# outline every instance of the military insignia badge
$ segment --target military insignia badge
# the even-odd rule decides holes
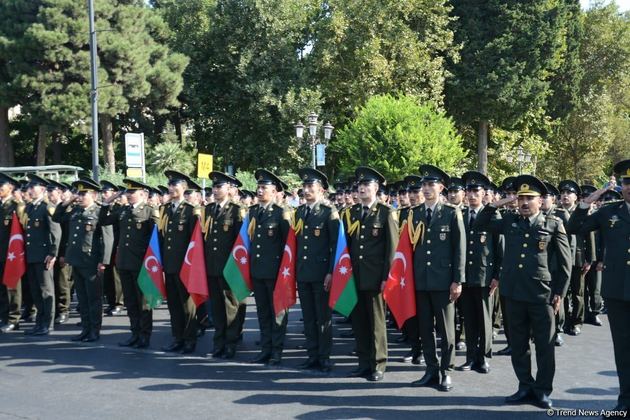
[[[223,226],[223,230],[224,232],[228,232],[229,230],[229,226],[228,224],[224,224]]]
[[[9,219],[5,219],[4,221],[4,225],[7,226],[9,225],[10,221]]]
[[[92,230],[92,225],[86,224],[85,226],[85,230],[89,232],[90,231]]]
[[[183,224],[179,224],[178,227],[178,231],[182,231],[184,230],[184,226]]]
[[[268,229],[268,235],[269,237],[273,237],[274,235],[274,229],[270,229],[272,228]]]
[[[538,243],[538,247],[540,251],[546,250],[545,249],[545,242],[543,241],[539,241]]]
[[[137,223],[136,225],[137,229],[141,229],[142,227],[142,223]]]
[[[314,236],[319,237],[321,233],[321,230],[319,229],[314,229]]]
[[[610,224],[610,226],[612,229],[619,220],[619,217],[617,215],[613,215],[609,220]]]
[[[35,220],[34,223],[34,227],[39,227],[40,225],[40,224],[39,220]]]
[[[379,234],[379,230],[381,229],[375,228],[373,229],[372,230],[372,236],[377,237]]]
[[[486,241],[486,236],[485,234],[481,234],[479,239],[480,243],[484,244]]]
[[[441,241],[445,241],[446,239],[446,233],[442,232],[444,233],[440,233],[439,237]]]

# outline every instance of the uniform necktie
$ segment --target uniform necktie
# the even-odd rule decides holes
[[[530,221],[528,217],[524,217],[523,219],[523,223],[526,229],[529,229],[530,227]]]
[[[429,208],[427,208],[426,212],[426,216],[427,224],[430,224],[432,216],[432,210]]]
[[[214,219],[217,219],[221,209],[221,207],[218,203],[215,207],[214,212]]]
[[[476,212],[475,210],[471,210],[470,214],[469,225],[471,226],[473,225],[476,218]]]
[[[310,215],[311,210],[310,206],[307,205],[305,210],[304,219],[305,220],[307,220]]]
[[[367,206],[363,206],[362,209],[361,220],[363,221],[367,216],[369,209],[369,207]]]

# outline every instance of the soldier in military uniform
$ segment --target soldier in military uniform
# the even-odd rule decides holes
[[[384,177],[374,169],[366,167],[359,167],[354,171],[358,182],[358,197],[361,201],[349,209],[343,219],[345,226],[352,266],[358,292],[358,302],[351,314],[351,320],[356,342],[356,349],[359,360],[358,368],[349,373],[351,377],[364,377],[372,381],[381,381],[384,376],[387,358],[387,342],[385,318],[385,307],[382,292],[396,248],[398,240],[398,227],[396,210],[378,201],[376,196],[379,185],[385,182]]]
[[[24,331],[29,335],[48,335],[53,326],[55,305],[54,300],[54,287],[53,268],[56,259],[61,238],[61,227],[51,219],[54,209],[45,198],[45,193],[48,181],[36,175],[29,176],[28,191],[32,201],[26,205],[25,212],[27,219],[25,228],[26,240],[27,276],[34,304],[37,309],[35,325],[31,330]]]
[[[630,254],[630,160],[625,160],[617,163],[614,167],[615,172],[621,180],[621,192],[623,200],[604,205],[597,211],[589,215],[590,206],[606,193],[610,186],[599,190],[592,194],[581,203],[571,216],[568,227],[570,233],[585,234],[596,230],[600,232],[604,250],[601,294],[605,299],[612,337],[617,371],[619,379],[619,395],[617,405],[614,410],[623,411],[627,414],[630,407],[630,322]]]
[[[115,267],[120,277],[125,305],[130,322],[131,336],[118,344],[123,347],[145,348],[149,346],[152,332],[152,310],[146,306],[142,292],[138,284],[138,277],[141,270],[145,254],[149,244],[154,226],[159,220],[158,209],[147,203],[148,195],[151,187],[143,183],[130,179],[124,179],[125,189],[123,193],[127,195],[129,204],[124,206],[110,206],[117,196],[111,197],[103,202],[98,221],[101,226],[108,226],[117,225],[121,236],[116,251]]]
[[[160,231],[162,240],[161,247],[163,267],[165,275],[165,283],[168,300],[167,301],[170,317],[173,342],[161,349],[170,352],[179,352],[186,354],[194,352],[196,346],[197,334],[196,307],[184,285],[180,279],[179,274],[187,252],[196,221],[193,206],[184,199],[184,193],[188,188],[189,177],[177,171],[167,170],[164,175],[168,178],[169,194],[171,198],[169,202],[163,206],[160,215]]]
[[[595,250],[594,235],[590,233],[587,235],[572,235],[571,241],[572,241],[573,264],[570,281],[568,294],[564,302],[565,318],[565,324],[564,328],[565,332],[571,335],[576,336],[581,333],[581,329],[584,319],[584,298],[585,276],[595,258]],[[578,184],[570,180],[562,180],[558,187],[561,194],[562,207],[567,210],[570,214],[576,209],[578,197],[581,195],[581,189]]]
[[[466,279],[460,300],[464,317],[464,322],[466,345],[466,362],[457,369],[463,371],[475,370],[480,373],[489,373],[490,368],[488,359],[492,357],[492,325],[493,293],[498,285],[499,272],[502,261],[502,249],[498,234],[478,229],[473,226],[476,218],[484,207],[483,200],[486,192],[485,188],[490,184],[489,179],[480,172],[470,171],[462,174],[462,180],[465,185],[468,204],[462,211],[466,234],[467,244],[466,267]],[[494,217],[500,218],[500,214]]]
[[[245,215],[246,209],[237,202],[233,201],[232,186],[239,187],[243,184],[234,177],[217,171],[208,174],[212,182],[212,193],[215,201],[207,205],[205,209],[203,222],[206,269],[210,294],[212,315],[214,326],[212,357],[229,359],[234,358],[242,324],[242,320],[239,314],[240,303],[234,296],[223,275],[223,270],[230,255],[232,247],[237,238]]]
[[[94,180],[86,178],[75,181],[72,185],[77,191],[77,205],[70,207],[76,198],[71,197],[58,205],[54,213],[53,220],[58,223],[68,222],[69,234],[65,258],[67,263],[73,267],[73,277],[79,304],[82,330],[80,334],[72,338],[73,341],[93,342],[99,340],[102,322],[103,288],[103,274],[111,259],[113,243],[113,232],[111,226],[102,226],[98,223],[101,207],[96,201],[100,187]]]
[[[106,298],[107,306],[104,313],[109,316],[116,316],[122,313],[124,300],[123,289],[118,271],[116,269],[115,260],[117,256],[114,252],[111,264],[106,265],[103,275],[103,285],[104,293]],[[103,180],[101,183],[101,196],[102,200],[110,200],[113,196],[122,197],[118,192],[124,192],[124,188],[122,189],[109,181]],[[117,250],[120,239],[120,233],[118,224],[114,224],[113,229],[114,239],[113,250]],[[112,205],[112,209],[116,210],[125,205],[120,198],[118,202]]]
[[[17,213],[19,221],[23,216],[24,210],[24,204],[13,199],[13,191],[19,187],[19,182],[11,177],[7,175],[0,173],[0,332],[5,333],[19,329],[20,313],[22,300],[21,285],[19,282],[14,290],[6,287],[2,281],[8,248],[10,243],[10,237],[13,214]]]
[[[461,210],[457,207],[446,203],[442,204],[439,198],[445,186],[449,184],[449,177],[443,170],[431,165],[421,165],[419,169],[422,176],[422,190],[425,200],[423,204],[412,209],[413,230],[412,241],[415,245],[414,256],[414,269],[417,311],[424,356],[427,367],[425,375],[420,379],[412,383],[413,386],[425,386],[438,385],[439,390],[449,392],[452,388],[452,382],[448,372],[453,364],[455,343],[455,315],[454,302],[459,298],[465,278],[465,267],[466,237]],[[441,337],[441,360],[438,364],[435,343],[435,332],[436,328]]]
[[[289,209],[275,203],[278,191],[282,189],[282,181],[274,174],[264,169],[259,169],[254,173],[258,184],[257,190],[258,204],[249,207],[249,217],[250,221],[249,234],[251,239],[250,270],[254,291],[258,319],[261,332],[261,352],[253,359],[252,363],[268,363],[272,365],[280,364],[281,360],[287,323],[287,313],[277,322],[274,315],[273,292],[292,216]]]
[[[315,169],[303,168],[298,171],[303,187],[306,203],[298,207],[295,217],[296,223],[296,277],[304,323],[305,343],[308,359],[298,366],[302,369],[318,368],[324,372],[329,372],[333,366],[330,357],[332,346],[332,312],[328,303],[339,225],[339,215],[334,207],[323,202],[323,191],[328,188],[327,176]]]
[[[506,212],[501,220],[493,219],[497,208],[514,200],[512,196],[485,207],[476,219],[475,228],[504,234],[505,238],[505,252],[500,277],[501,291],[506,300],[506,309],[509,315],[511,334],[512,364],[519,382],[519,390],[506,398],[506,403],[513,404],[532,402],[539,407],[548,409],[552,407],[551,395],[555,368],[555,314],[559,309],[569,281],[571,261],[570,248],[564,225],[559,218],[541,213],[541,196],[548,194],[543,182],[531,175],[520,175],[514,183],[517,189],[519,215]],[[549,270],[548,251],[555,246],[559,274],[553,279]],[[533,335],[538,370],[534,381],[531,370],[530,339]]]
[[[594,231],[588,239],[591,241],[593,256],[593,260],[588,271],[586,272],[584,282],[584,322],[590,324],[601,327],[602,323],[598,316],[602,309],[603,303],[601,296],[601,291],[602,271],[600,265],[602,264],[604,251],[601,240],[601,235],[599,231]],[[591,185],[580,185],[582,193],[580,198],[581,202],[598,189]],[[608,195],[612,194],[614,198],[608,199],[620,200],[621,196],[617,191],[609,190]],[[592,211],[596,211],[599,203],[595,202],[592,206]]]

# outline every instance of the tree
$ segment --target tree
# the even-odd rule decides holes
[[[505,129],[515,128],[524,116],[546,108],[546,102],[550,94],[549,81],[561,64],[565,29],[564,22],[566,3],[562,0],[541,1],[537,0],[453,0],[454,12],[458,19],[456,23],[456,42],[463,44],[460,63],[454,63],[449,67],[456,77],[447,81],[447,108],[460,124],[476,126],[477,136],[478,166],[480,171],[487,172],[488,131],[492,124]]]
[[[435,105],[419,104],[416,97],[402,95],[397,98],[389,95],[371,97],[363,107],[356,110],[357,117],[338,133],[337,140],[330,147],[334,149],[340,157],[339,165],[342,172],[351,173],[357,166],[368,165],[380,171],[390,181],[400,179],[409,174],[417,173],[419,165],[425,163],[437,165],[447,172],[461,172],[461,164],[465,156],[461,140],[451,119],[445,116],[443,112],[436,111]]]

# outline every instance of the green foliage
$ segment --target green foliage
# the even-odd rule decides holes
[[[178,142],[168,141],[164,141],[149,149],[147,156],[148,170],[155,173],[162,173],[168,169],[176,170],[186,174],[191,175],[195,169],[196,156],[197,152],[191,149],[182,147]]]
[[[371,97],[365,105],[356,111],[357,117],[338,133],[337,139],[329,146],[340,156],[339,165],[342,172],[351,173],[358,165],[368,165],[380,171],[390,181],[400,179],[406,175],[417,172],[420,164],[427,163],[436,165],[448,172],[461,172],[460,164],[465,157],[460,138],[456,131],[452,120],[430,105],[425,104],[419,105],[417,98],[403,95],[397,98],[389,95]]]

